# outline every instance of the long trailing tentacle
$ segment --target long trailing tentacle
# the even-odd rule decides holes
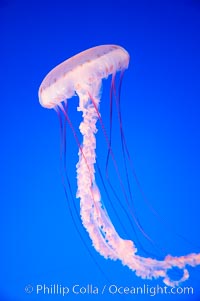
[[[132,211],[131,205],[125,188],[119,170],[114,154],[112,149],[110,140],[107,133],[103,123],[103,121],[97,107],[93,98],[91,94],[89,94],[91,100],[93,104],[99,120],[107,146],[109,150],[109,156],[111,156],[114,167],[119,181],[120,186],[127,204],[128,208],[129,211],[135,223],[140,230],[147,239],[153,243],[152,239],[150,238],[144,230],[136,217]],[[114,188],[113,188],[111,183],[109,182],[112,190],[114,193]]]
[[[54,108],[56,109],[55,110],[58,116],[60,128],[61,143],[60,152],[60,159],[61,167],[60,165],[62,183],[64,190],[65,195],[68,205],[69,212],[76,230],[80,239],[88,253],[90,257],[95,264],[99,270],[100,272],[107,281],[110,282],[110,281],[105,273],[93,255],[84,238],[80,230],[79,229],[79,225],[78,226],[77,221],[81,226],[81,222],[79,213],[76,204],[75,200],[70,181],[67,170],[67,164],[66,157],[67,159],[66,148],[66,123],[67,121],[65,117],[63,122],[61,114],[61,113],[58,106]],[[63,109],[67,116],[67,102],[64,103]],[[75,128],[74,131],[72,132],[75,132]],[[66,185],[67,182],[67,187]]]
[[[95,155],[96,143],[95,133],[97,132],[96,123],[99,118],[98,105],[99,101],[97,98],[93,98],[90,93],[90,100],[92,97],[92,107],[87,96],[82,95],[80,111],[81,109],[83,112],[83,120],[80,127],[80,130],[83,136],[83,152],[85,155],[92,173],[93,179],[93,183],[92,188],[88,177],[89,172],[81,153],[79,153],[79,162],[77,166],[78,190],[81,203],[81,215],[83,224],[87,230],[95,248],[102,256],[115,260],[118,259],[132,270],[136,272],[137,275],[145,279],[148,279],[162,277],[165,284],[172,286],[178,285],[189,278],[189,273],[186,267],[188,265],[193,266],[200,265],[200,254],[191,254],[179,257],[167,256],[162,260],[154,259],[150,257],[143,257],[137,254],[137,249],[134,242],[130,240],[125,240],[120,237],[112,223],[102,202],[100,192],[95,182],[95,172],[94,168],[96,153]],[[178,280],[173,280],[169,278],[168,271],[175,267],[180,268],[183,272],[183,276]],[[94,199],[92,199],[91,188],[93,192]],[[94,201],[96,205],[95,207],[93,201]]]

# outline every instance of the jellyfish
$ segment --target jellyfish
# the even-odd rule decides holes
[[[88,233],[94,247],[105,259],[119,260],[126,266],[136,273],[136,275],[144,279],[151,279],[161,277],[166,285],[173,286],[178,285],[189,278],[189,274],[187,266],[196,266],[200,264],[200,253],[193,253],[181,256],[166,255],[162,261],[151,257],[146,257],[139,255],[135,242],[131,240],[122,238],[117,232],[102,201],[99,187],[95,179],[96,149],[96,144],[97,122],[100,123],[103,129],[109,155],[112,157],[117,174],[118,172],[111,145],[111,142],[102,123],[100,111],[100,91],[103,79],[107,79],[110,75],[112,76],[111,87],[111,94],[114,93],[114,81],[117,73],[121,74],[120,81],[120,88],[123,75],[129,64],[129,53],[122,47],[115,45],[101,45],[84,51],[68,59],[49,72],[42,82],[39,89],[39,102],[44,108],[55,109],[58,114],[62,113],[72,129],[76,141],[78,145],[78,154],[79,160],[76,167],[77,177],[77,192],[76,197],[80,199],[80,215],[82,223]],[[82,142],[80,142],[71,122],[66,109],[66,105],[72,96],[78,96],[79,104],[77,111],[82,112],[82,121],[79,127],[82,138]],[[183,271],[180,280],[174,280],[170,278],[169,271],[175,267]],[[119,181],[123,190],[123,186],[119,175]],[[124,134],[121,128],[122,139]],[[121,122],[121,118],[119,113],[119,122]]]

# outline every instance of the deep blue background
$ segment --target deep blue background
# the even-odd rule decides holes
[[[24,293],[24,287],[28,284],[60,284],[68,286],[76,283],[82,285],[90,283],[97,286],[108,283],[90,257],[79,239],[67,209],[67,204],[60,178],[59,161],[59,146],[60,141],[58,121],[54,110],[44,110],[39,104],[37,95],[39,86],[46,73],[59,63],[82,50],[101,44],[119,44],[126,48],[131,57],[131,62],[124,78],[122,93],[122,107],[126,136],[137,174],[145,194],[162,219],[169,222],[166,228],[159,220],[155,221],[151,211],[138,201],[138,213],[143,227],[149,231],[155,241],[173,255],[181,255],[193,252],[200,252],[199,218],[200,146],[200,87],[200,4],[199,0],[141,1],[61,1],[16,1],[2,0],[0,4],[1,56],[1,175],[0,195],[1,203],[1,256],[0,301],[49,300],[102,300],[102,296],[90,295],[48,296]],[[92,253],[112,283],[125,286],[142,285],[163,285],[161,281],[144,281],[118,262],[107,261],[99,255],[90,247]],[[182,285],[193,286],[195,290],[195,295],[156,295],[154,300],[200,300],[200,269],[190,269],[191,275],[190,280]],[[151,296],[111,295],[106,294],[103,300],[151,300]],[[107,103],[110,85],[106,83],[103,90],[102,113],[107,124]],[[69,172],[73,185],[75,185],[75,167],[72,163]],[[74,145],[72,161],[77,162],[77,150]],[[175,231],[185,236],[190,242],[179,239]],[[75,124],[77,116],[74,112],[71,117]],[[85,234],[86,243],[90,246],[90,242]]]

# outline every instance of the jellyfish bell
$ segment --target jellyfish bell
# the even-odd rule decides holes
[[[163,259],[159,260],[149,257],[145,257],[137,254],[140,250],[136,248],[135,242],[128,239],[123,239],[117,232],[102,201],[101,192],[95,178],[96,154],[96,144],[97,122],[99,122],[103,131],[108,150],[108,157],[111,157],[123,195],[129,205],[128,198],[115,158],[111,145],[111,139],[105,128],[99,110],[101,80],[112,74],[110,98],[114,95],[116,99],[116,104],[119,122],[123,153],[129,158],[122,125],[120,109],[120,94],[122,75],[120,79],[118,96],[116,96],[115,86],[114,82],[116,73],[119,72],[123,75],[124,70],[128,68],[129,62],[129,53],[123,48],[116,45],[103,45],[89,49],[78,54],[60,64],[47,74],[40,86],[39,91],[39,100],[41,105],[46,108],[55,109],[59,116],[61,132],[65,134],[62,123],[61,112],[71,128],[79,149],[78,155],[79,160],[76,166],[77,178],[77,192],[76,196],[80,199],[80,214],[82,223],[88,233],[94,247],[102,256],[115,260],[120,260],[122,264],[127,266],[142,278],[149,279],[161,277],[165,284],[172,286],[178,285],[189,278],[189,273],[186,267],[200,265],[200,253],[193,253],[179,257],[175,257],[168,255]],[[79,127],[82,138],[81,143],[69,116],[65,105],[68,99],[75,95],[78,95],[79,101],[78,111],[82,112],[82,121]],[[174,267],[184,271],[180,280],[174,280],[169,277],[168,272]],[[62,139],[62,147],[65,152],[65,138]],[[133,217],[138,227],[142,230],[140,225],[133,215]],[[70,184],[68,184],[69,190],[71,191]]]
[[[72,97],[77,93],[78,95],[90,93],[91,95],[98,96],[101,84],[101,80],[108,77],[109,75],[114,74],[118,71],[128,68],[129,60],[129,54],[124,48],[114,45],[102,45],[89,49],[78,54],[60,64],[47,74],[40,86],[39,91],[39,101],[42,106],[49,109],[53,108],[61,102]]]

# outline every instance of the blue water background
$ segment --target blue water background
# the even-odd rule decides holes
[[[0,295],[0,301],[53,300],[153,300],[185,300],[196,301],[200,300],[200,268],[189,269],[191,277],[183,286],[193,286],[195,294],[185,295],[133,295],[127,294],[119,295],[71,294],[66,296],[37,294],[35,290],[37,284],[49,286],[55,284],[67,286],[92,284],[100,288],[111,283],[119,286],[156,285],[163,285],[161,280],[154,281],[142,280],[126,267],[117,262],[106,260],[96,253],[78,220],[77,224],[91,253],[102,269],[105,276],[99,269],[80,240],[71,218],[61,181],[59,156],[60,146],[59,125],[55,111],[41,108],[38,101],[38,88],[45,75],[60,62],[85,49],[102,44],[118,44],[126,48],[130,55],[130,65],[124,76],[121,99],[121,105],[127,142],[141,186],[148,200],[158,213],[160,220],[155,217],[144,201],[136,184],[135,201],[137,215],[144,229],[152,238],[155,243],[172,255],[182,255],[194,252],[200,252],[199,186],[200,180],[200,87],[200,2],[196,0],[143,1],[58,1],[9,1],[5,0],[0,2],[1,58],[1,175],[0,196],[1,204]],[[69,174],[75,194],[76,184],[75,165],[78,159],[76,146],[69,131],[68,138]],[[108,108],[110,78],[103,86],[101,111],[106,127],[109,123]],[[76,112],[77,98],[69,101],[72,122],[77,128],[80,117]],[[136,239],[118,205],[118,213],[132,240]],[[138,231],[139,241],[144,244],[148,252],[160,252],[144,241],[143,235]],[[106,149],[106,143],[100,135],[96,145]],[[28,295],[24,290],[27,285],[33,285],[34,291]],[[113,150],[118,153],[117,138]],[[183,235],[185,239],[181,239],[176,233]],[[104,168],[105,160],[99,163]],[[117,227],[117,220],[113,217]]]

